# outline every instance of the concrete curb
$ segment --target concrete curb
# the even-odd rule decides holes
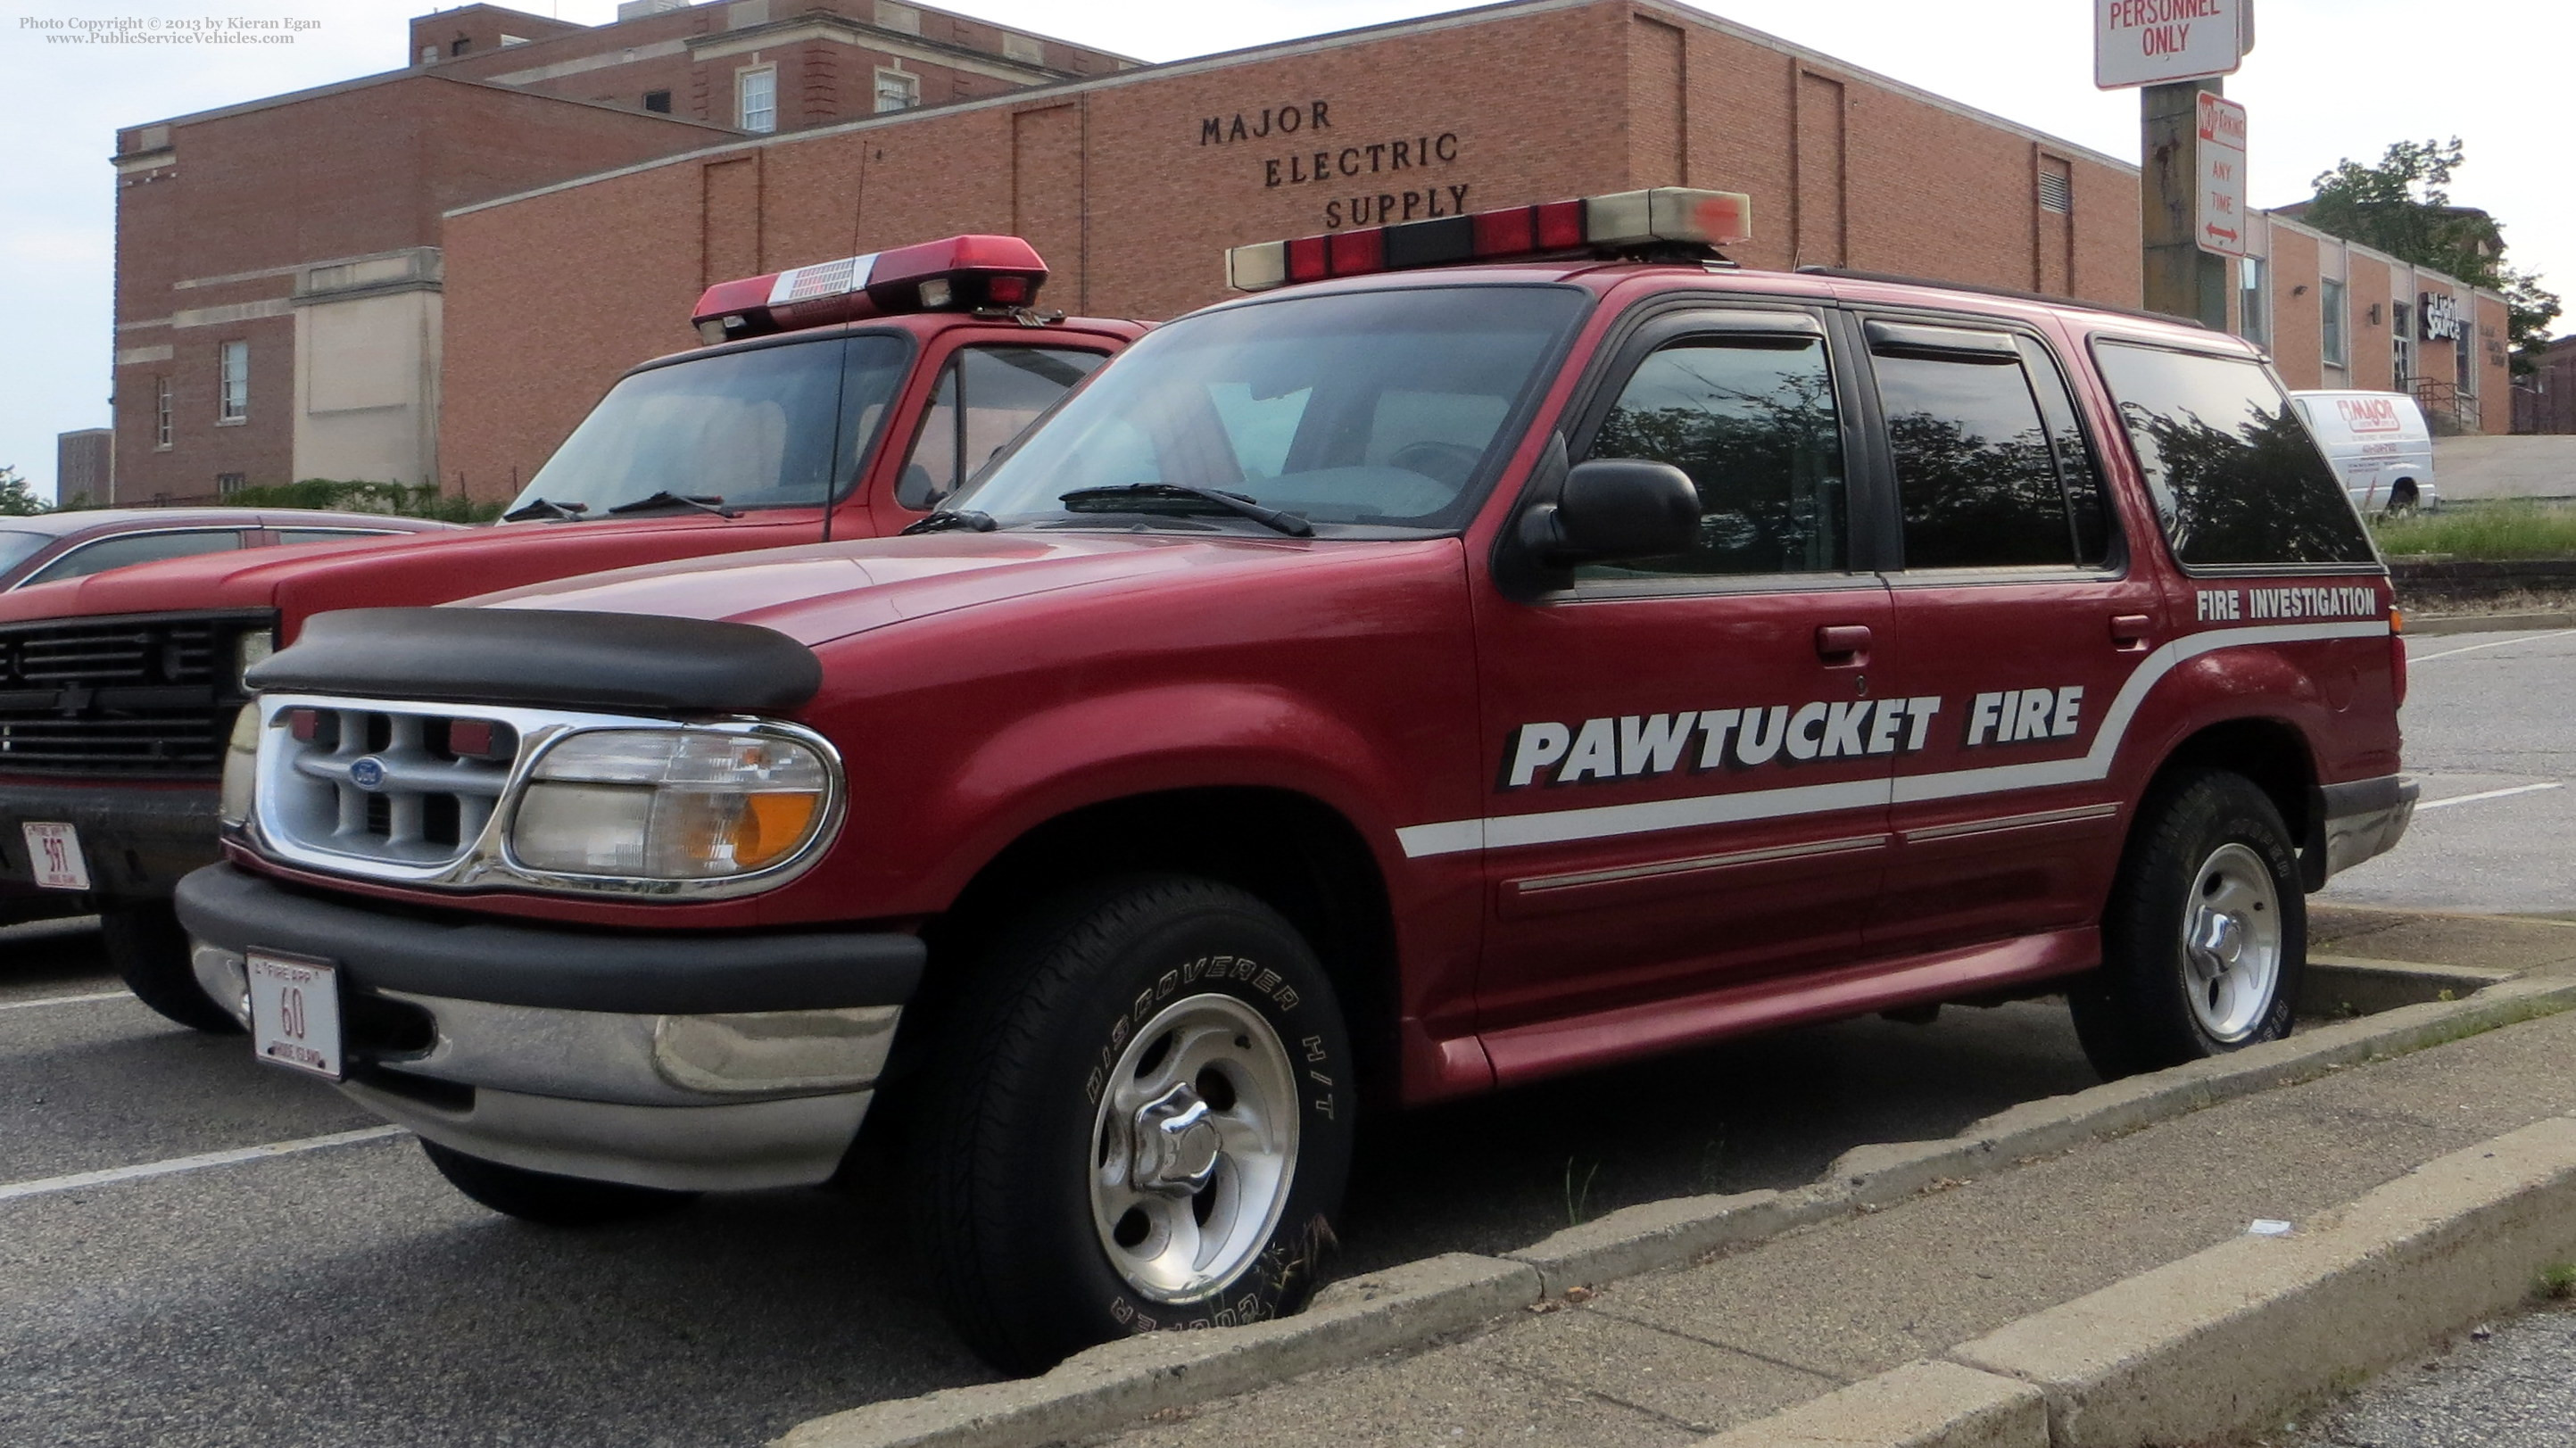
[[[2282,1238],[2242,1237],[2035,1315],[1953,1350],[1951,1361],[2038,1387],[2047,1398],[2051,1448],[2127,1448],[2196,1441],[2250,1426],[2387,1367],[2450,1333],[2527,1300],[2539,1269],[2576,1253],[2576,1118],[2560,1116],[2437,1160]]]
[[[2274,1419],[2407,1357],[2448,1334],[2527,1300],[2539,1269],[2576,1253],[2576,1117],[2553,1118],[2434,1161],[2280,1238],[2242,1237],[2017,1321],[1952,1350],[1945,1361],[1913,1363],[1700,1442],[1700,1448],[2136,1448],[2220,1438]]]
[[[781,1448],[910,1448],[971,1443],[981,1448],[1027,1448],[1112,1429],[1157,1410],[1263,1387],[1284,1378],[1474,1327],[1540,1300],[1539,1273],[1522,1264],[1457,1252],[1328,1285],[1298,1316],[1235,1328],[1147,1334],[1090,1349],[1037,1378],[952,1389],[870,1405],[800,1424],[779,1441]]]
[[[1466,1330],[1571,1289],[1690,1263],[1712,1252],[1765,1240],[1790,1229],[1894,1203],[1925,1189],[1979,1177],[2023,1159],[2046,1155],[2377,1057],[2403,1054],[2576,1006],[2576,978],[2527,978],[2493,985],[2464,1000],[2414,1005],[2335,1024],[2219,1058],[2010,1108],[1949,1139],[1863,1146],[1844,1153],[1814,1185],[1794,1190],[1683,1198],[1626,1207],[1499,1257],[1447,1254],[1330,1286],[1298,1317],[1241,1327],[1146,1335],[1092,1349],[1035,1378],[961,1388],[874,1404],[800,1424],[777,1442],[783,1448],[1024,1448],[1116,1428],[1156,1411],[1203,1402]],[[1926,1437],[1920,1442],[1980,1448],[1990,1439]]]
[[[1948,1362],[1915,1362],[1868,1379],[1776,1415],[1700,1440],[1698,1448],[1941,1448],[2051,1448],[2046,1396],[2034,1386]]]
[[[2462,999],[2517,977],[2519,971],[2436,965],[2311,954],[2305,966],[2297,1013],[2304,1019],[2374,1015],[2406,1006],[2444,1000]]]
[[[2419,616],[2410,612],[2405,623],[2406,637],[2435,637],[2453,634],[2554,629],[2576,627],[2576,614],[2557,610],[2477,615],[2441,615]]]

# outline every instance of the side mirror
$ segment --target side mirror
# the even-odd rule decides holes
[[[1522,517],[1519,539],[1532,557],[1551,567],[1661,556],[1690,551],[1699,541],[1701,502],[1696,487],[1682,470],[1665,463],[1631,459],[1595,459],[1575,465],[1566,473],[1558,502],[1533,506]]]

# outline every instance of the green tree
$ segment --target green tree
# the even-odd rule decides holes
[[[2307,224],[2504,295],[2516,373],[2534,369],[2531,355],[2549,340],[2551,324],[2561,314],[2561,299],[2542,285],[2540,276],[2506,265],[2503,227],[2484,211],[2450,204],[2448,185],[2465,158],[2462,142],[2456,137],[2448,141],[2396,141],[2375,166],[2346,159],[2314,180],[2316,193],[2299,218]]]
[[[31,488],[13,466],[0,466],[0,516],[30,516],[48,511],[46,504],[35,496]]]

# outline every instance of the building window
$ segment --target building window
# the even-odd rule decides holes
[[[173,419],[171,383],[167,375],[154,378],[155,434],[155,450],[169,450],[173,444]]]
[[[440,57],[439,49],[434,45],[421,47],[419,59],[421,66],[434,65]]]
[[[2456,385],[2459,395],[2464,399],[2475,399],[2479,393],[2479,376],[2475,366],[2472,339],[2473,325],[2464,320],[2457,325],[2453,341]],[[2474,298],[2470,305],[2474,309]]]
[[[2408,303],[2396,302],[2393,306],[2393,379],[2396,390],[2408,390],[2417,374],[2414,329],[2414,310]]]
[[[645,92],[642,98],[643,109],[650,113],[668,114],[672,113],[672,94],[668,89]]]
[[[2330,278],[2321,280],[2321,331],[2320,336],[2322,360],[2326,365],[2341,367],[2347,364],[2346,345],[2345,282]]]
[[[897,70],[879,68],[875,73],[875,112],[880,113],[899,111],[916,107],[920,101],[920,77]]]
[[[470,50],[470,38],[460,37],[451,42],[449,53],[453,56],[463,56]]]
[[[740,70],[737,74],[737,122],[740,129],[757,133],[771,133],[777,129],[776,95],[776,72],[774,66]]]
[[[236,340],[221,343],[219,355],[220,388],[219,423],[238,423],[247,420],[249,383],[249,349],[246,341]]]
[[[2266,263],[2263,258],[2245,257],[2239,263],[2239,286],[2240,336],[2260,346],[2268,342],[2268,296],[2265,273]]]
[[[243,489],[247,483],[246,473],[238,472],[227,472],[216,475],[216,488],[219,497],[231,497]]]

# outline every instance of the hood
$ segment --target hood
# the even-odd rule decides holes
[[[810,646],[902,620],[1061,590],[1141,581],[1199,570],[1233,569],[1279,563],[1324,549],[1406,547],[1387,543],[1340,543],[1216,534],[1198,535],[1065,532],[952,533],[810,545],[653,565],[555,581],[462,602],[466,605],[646,614],[762,625]]]
[[[364,540],[266,547],[141,564],[0,595],[0,622],[175,612],[276,609],[287,616],[289,631],[312,613],[350,607],[434,604],[542,579],[595,572],[674,556],[772,546],[817,536],[821,514],[812,508],[749,512],[729,522],[696,512],[585,523],[529,523]]]

